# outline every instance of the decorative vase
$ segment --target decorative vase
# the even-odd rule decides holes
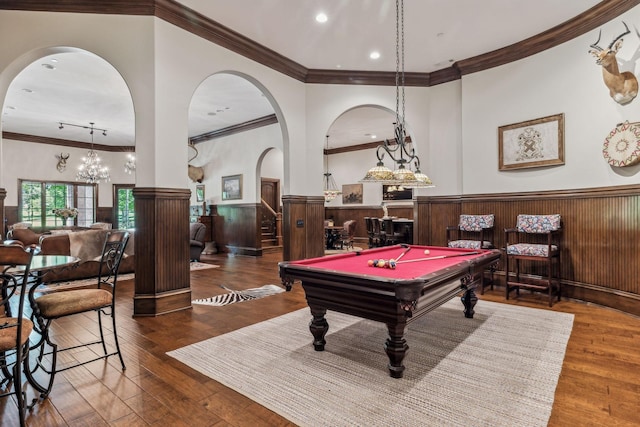
[[[68,218],[65,218],[65,222],[68,227],[74,226],[74,218],[70,217],[66,217]]]

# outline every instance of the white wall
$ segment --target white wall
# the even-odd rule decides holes
[[[20,43],[0,43],[0,99],[4,100],[7,88],[14,77],[28,64],[51,51],[52,46],[72,46],[96,53],[110,63],[121,73],[132,93],[136,118],[137,187],[190,188],[186,171],[188,106],[195,88],[208,76],[221,71],[236,73],[250,78],[273,104],[279,121],[280,141],[278,145],[284,154],[284,191],[305,194],[308,177],[305,163],[298,160],[305,151],[304,84],[153,17],[9,11],[0,11],[0,37],[4,40],[20,40]],[[264,147],[247,147],[257,160]],[[245,198],[256,197],[255,185],[247,191]],[[0,182],[0,185],[11,191],[11,184]],[[255,175],[256,162],[247,173]],[[4,161],[0,157],[0,168],[4,168]]]
[[[28,179],[46,181],[76,182],[75,177],[82,160],[87,154],[88,150],[68,147],[60,147],[52,145],[10,140],[5,139],[2,144],[4,161],[0,170],[7,194],[4,205],[11,206],[17,206],[18,188],[18,179]],[[111,207],[113,198],[112,184],[134,184],[135,174],[130,175],[123,172],[128,153],[120,152],[104,152],[95,150],[105,166],[109,167],[111,181],[98,183],[98,206],[103,207]],[[68,154],[67,167],[63,173],[58,172],[56,166],[58,162],[56,156],[62,153]]]
[[[615,125],[628,119],[632,122],[640,120],[640,97],[623,107],[610,98],[601,76],[601,67],[595,64],[595,60],[588,52],[589,46],[598,39],[598,28],[580,37],[549,50],[525,59],[486,71],[464,76],[462,80],[462,102],[463,178],[462,193],[485,193],[572,189],[632,184],[640,182],[640,166],[613,168],[602,157],[603,142]],[[565,113],[565,165],[559,166],[498,172],[498,127],[560,113]],[[640,21],[640,6],[602,26],[602,46],[606,47],[623,29],[621,21],[631,23]],[[633,30],[631,34],[625,37],[623,48],[618,54],[618,61],[640,56],[640,40]],[[635,71],[631,63],[622,69]]]
[[[407,125],[423,164],[422,170],[434,181],[435,188],[414,190],[417,195],[444,195],[534,191],[614,186],[639,183],[640,179],[640,165],[621,168],[611,167],[602,156],[603,142],[613,128],[626,120],[632,122],[640,120],[640,97],[623,107],[612,100],[602,80],[601,69],[587,50],[598,38],[598,29],[589,33],[549,50],[513,63],[465,76],[460,80],[420,90],[407,88]],[[503,171],[498,171],[498,127],[561,113],[565,115],[565,164],[560,166]],[[386,90],[392,88],[309,85],[307,92],[307,133],[310,148],[315,156],[314,167],[322,167],[321,150],[326,125],[353,106],[371,103],[394,109],[395,95]],[[339,185],[357,182],[375,162],[375,150],[344,154],[330,155],[331,172]],[[618,56],[622,71],[631,70],[638,76],[637,60],[640,56],[640,40],[633,28]],[[640,22],[640,6],[602,26],[604,47],[623,30],[622,22]],[[378,204],[381,199],[380,185],[365,183],[363,205]],[[321,186],[322,172],[317,171],[316,189]],[[335,199],[330,205],[341,205],[341,200]]]
[[[283,195],[322,195],[323,150],[327,130],[335,119],[348,109],[361,105],[379,105],[393,110],[395,106],[395,87],[304,84],[153,17],[8,11],[0,11],[0,39],[20,41],[0,44],[0,99],[4,99],[7,87],[20,69],[57,46],[74,46],[98,54],[120,72],[131,90],[136,116],[137,186],[195,188],[183,172],[188,156],[186,147],[188,107],[192,94],[204,79],[217,72],[231,72],[245,76],[260,88],[274,105],[279,123],[266,129],[264,134],[248,133],[226,145],[211,149],[206,181],[208,202],[216,203],[221,176],[243,173],[245,182],[242,202],[256,202],[258,193],[258,166],[264,151],[274,146],[283,152]],[[467,194],[610,186],[638,183],[640,166],[613,169],[602,158],[602,142],[612,128],[624,120],[637,121],[640,114],[640,99],[622,107],[611,100],[601,78],[600,68],[586,51],[598,36],[594,31],[550,50],[513,63],[465,76],[460,80],[428,88],[406,87],[406,118],[408,129],[423,163],[422,168],[434,181],[436,188],[416,190],[419,195]],[[558,113],[565,113],[565,166],[503,172],[498,171],[497,128],[501,126]],[[331,156],[332,171],[339,185],[356,183],[375,161],[375,153],[371,151]],[[621,21],[640,22],[639,6],[602,27],[604,44],[621,31]],[[13,184],[8,179],[12,173],[6,148],[0,160],[2,186],[8,190],[7,205],[14,205]],[[633,29],[618,57],[622,60],[640,56],[640,40]],[[371,191],[366,186],[364,204],[378,204],[380,191],[376,188]],[[111,204],[102,198],[109,192],[100,190],[101,206]]]
[[[275,124],[220,138],[200,143],[197,146],[199,153],[198,157],[191,163],[195,166],[203,166],[205,175],[203,182],[206,192],[206,204],[255,203],[259,201],[260,182],[261,174],[266,177],[283,179],[282,135],[279,125]],[[225,201],[221,200],[222,176],[242,174],[243,186],[242,199]],[[275,153],[266,156],[262,164],[266,169],[261,172],[258,168],[261,159],[267,151],[275,151]],[[189,183],[192,193],[192,204],[195,204],[195,183]],[[269,176],[265,174],[268,170]]]

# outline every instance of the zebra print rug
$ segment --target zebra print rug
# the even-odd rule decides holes
[[[257,299],[283,292],[284,292],[284,289],[276,285],[271,284],[256,288],[252,288],[238,291],[230,288],[224,285],[219,285],[230,293],[215,296],[210,298],[198,299],[192,301],[193,304],[216,306],[223,306],[239,302]]]

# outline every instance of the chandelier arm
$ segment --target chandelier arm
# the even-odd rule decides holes
[[[393,157],[386,144],[384,145],[378,145],[377,149],[376,150],[376,156],[379,162],[383,162],[384,156],[384,152],[381,152],[381,148],[382,149],[387,152],[387,153],[393,160]]]

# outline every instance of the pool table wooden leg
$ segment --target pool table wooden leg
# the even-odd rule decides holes
[[[474,308],[478,300],[477,296],[472,288],[466,290],[461,298],[461,300],[464,305],[464,314],[466,318],[473,318],[475,312]]]
[[[316,351],[323,351],[326,343],[325,336],[329,328],[328,322],[326,321],[325,316],[327,310],[326,308],[322,308],[310,306],[310,308],[313,318],[310,323],[309,328],[314,338],[313,344]]]
[[[404,331],[406,326],[406,322],[392,324],[387,322],[387,326],[389,334],[384,347],[389,359],[388,369],[391,377],[396,378],[402,378],[405,367],[402,363],[405,356],[409,348],[404,337]]]

